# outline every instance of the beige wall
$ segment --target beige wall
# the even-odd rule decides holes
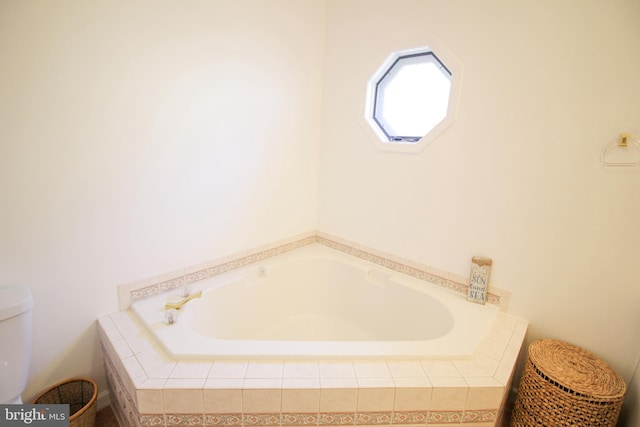
[[[640,226],[640,169],[627,173],[602,169],[598,159],[601,149],[621,132],[630,132],[640,139],[640,2],[634,1],[462,1],[329,0],[327,12],[323,136],[321,144],[318,229],[462,275],[468,274],[471,256],[480,255],[494,259],[492,282],[513,292],[511,311],[531,321],[530,338],[560,338],[584,347],[604,357],[629,383],[636,363],[640,341]],[[379,152],[362,127],[366,82],[391,51],[427,45],[434,36],[460,61],[464,70],[458,121],[419,155]],[[628,405],[640,409],[637,390]]]
[[[531,338],[552,337],[571,341],[603,356],[630,382],[637,361],[640,338],[639,245],[640,173],[603,170],[598,161],[601,148],[623,130],[640,137],[640,3],[631,0],[505,1],[482,0],[176,1],[42,1],[2,0],[0,8],[0,282],[30,285],[36,300],[32,370],[26,398],[61,378],[86,374],[105,382],[95,341],[94,320],[117,309],[115,286],[316,229],[466,276],[473,254],[494,259],[493,282],[514,292],[510,311],[531,321]],[[460,60],[464,73],[458,120],[444,135],[418,155],[378,152],[362,127],[365,82],[392,50],[421,46],[434,36]],[[634,417],[640,407],[637,379],[627,411]]]
[[[17,283],[31,286],[34,296],[34,351],[31,375],[25,399],[62,378],[74,375],[96,376],[104,387],[100,356],[96,352],[95,319],[117,310],[116,285],[163,273],[315,229],[316,217],[317,158],[320,115],[325,3],[318,1],[90,1],[1,1],[0,9],[0,284]]]

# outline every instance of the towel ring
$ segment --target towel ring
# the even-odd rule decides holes
[[[601,152],[600,157],[601,164],[606,167],[621,167],[623,168],[636,167],[640,166],[640,141],[632,138],[630,134],[620,134],[619,138],[614,139],[607,143]]]

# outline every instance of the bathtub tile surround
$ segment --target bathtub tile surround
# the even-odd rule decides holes
[[[527,323],[499,312],[488,336],[471,360],[351,361],[230,361],[226,360],[202,361],[171,361],[130,311],[123,311],[98,319],[101,342],[114,409],[125,426],[257,426],[432,425],[490,426],[498,423],[504,407],[517,357],[526,333]],[[148,340],[149,349],[137,352],[121,350],[126,347],[139,345],[142,336]]]
[[[169,274],[118,287],[122,311],[98,319],[101,345],[114,411],[123,425],[136,426],[346,426],[453,426],[484,427],[500,425],[518,356],[527,330],[527,322],[505,314],[510,293],[493,287],[486,301],[501,308],[472,357],[450,360],[429,359],[423,360],[172,360],[128,307],[133,302],[315,243],[329,247],[466,296],[468,289],[467,279],[382,253],[321,233],[310,233],[291,240]]]

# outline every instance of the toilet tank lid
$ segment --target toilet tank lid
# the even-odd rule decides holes
[[[0,286],[0,321],[10,318],[30,310],[33,306],[33,299],[29,288],[22,286]]]

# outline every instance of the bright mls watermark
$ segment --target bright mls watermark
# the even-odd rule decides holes
[[[0,427],[30,426],[39,427],[69,427],[69,404],[25,404],[23,405],[0,405]]]

